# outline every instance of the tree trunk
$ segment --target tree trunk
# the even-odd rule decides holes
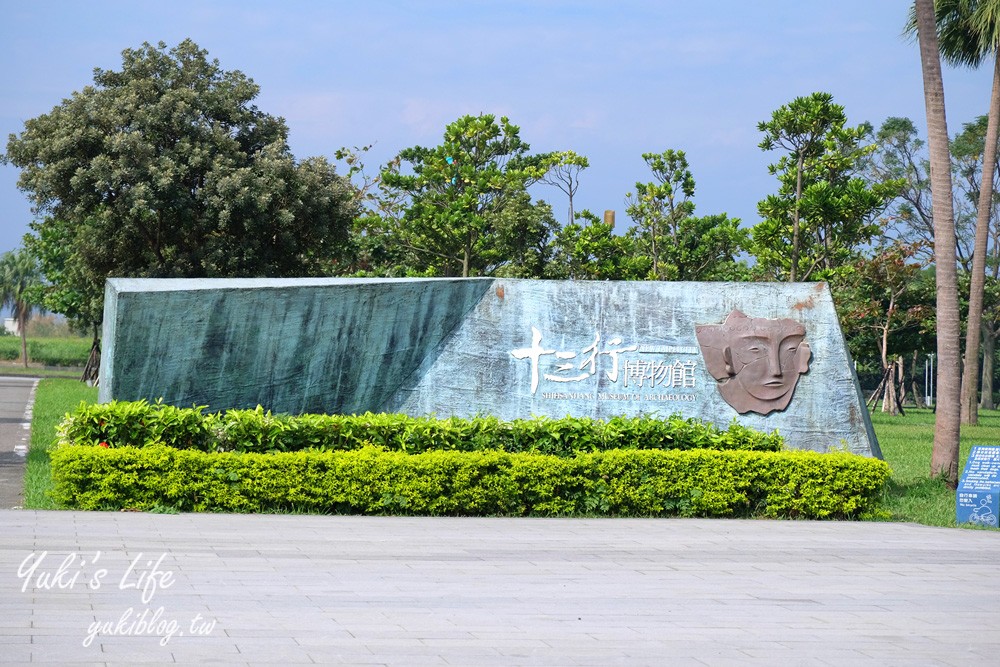
[[[982,382],[980,408],[993,410],[995,406],[993,399],[994,383],[993,384],[994,370],[994,360],[996,340],[996,331],[991,327],[983,325],[983,357]]]
[[[897,359],[887,364],[885,370],[883,395],[882,412],[895,416],[905,414],[903,407],[904,387],[904,381],[902,357],[898,357]]]
[[[797,173],[796,194],[795,209],[793,215],[793,227],[792,250],[790,273],[789,282],[795,282],[798,280],[798,270],[800,237],[800,210],[799,208],[802,195],[803,174],[802,173],[804,166],[804,149],[800,148],[797,163]]]
[[[95,325],[93,340],[91,350],[80,381],[85,382],[89,386],[94,386],[98,383],[100,363],[100,347],[99,330]]]
[[[896,401],[894,374],[894,365],[889,362],[887,351],[888,347],[888,337],[892,307],[891,299],[888,311],[890,314],[882,328],[880,345],[881,363],[883,372],[882,387],[882,412],[894,415],[898,414],[898,409]]]
[[[915,407],[920,408],[925,408],[926,406],[924,399],[917,382],[917,365],[919,354],[918,350],[914,350],[913,356],[911,362],[911,392],[914,399]]]
[[[886,380],[884,384],[882,406],[882,412],[887,413],[894,416],[899,414],[899,403],[897,399],[897,385],[895,381],[895,366],[894,364],[886,369]]]
[[[938,382],[934,440],[930,470],[932,477],[943,477],[951,488],[957,488],[960,426],[960,330],[950,156],[940,56],[936,32],[933,0],[916,0],[915,9],[927,122],[933,207],[936,284]]]
[[[898,411],[900,415],[905,415],[905,408],[904,408],[906,389],[905,380],[905,369],[903,357],[901,355],[897,357],[895,364],[897,381],[895,384],[897,395],[897,401]]]
[[[866,403],[870,412],[874,412],[875,407],[878,402],[879,396],[884,395],[884,388],[887,382],[887,373],[883,370],[882,378],[875,390],[871,395]]]
[[[978,424],[978,413],[977,388],[979,377],[979,360],[981,325],[983,310],[987,246],[993,197],[993,177],[997,161],[998,124],[1000,124],[1000,49],[996,50],[994,72],[982,168],[982,183],[979,195],[974,249],[972,263],[965,356],[961,387],[961,423]]]
[[[27,318],[21,317],[17,317],[17,323],[21,340],[23,365],[27,369],[29,365],[28,357],[27,338],[26,326],[27,324]]]
[[[465,278],[470,277],[471,264],[472,248],[473,243],[472,232],[470,231],[467,236],[465,245],[463,249],[462,268],[462,277]]]

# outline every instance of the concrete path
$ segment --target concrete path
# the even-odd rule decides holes
[[[38,378],[24,377],[0,376],[0,509],[9,509],[19,507],[23,504],[25,458],[30,441],[30,427],[35,390],[38,382]]]
[[[202,515],[0,511],[0,661],[4,664],[168,664],[543,665],[997,665],[1000,649],[1000,533],[897,524],[700,520],[514,519]]]

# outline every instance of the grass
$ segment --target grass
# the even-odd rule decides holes
[[[894,472],[885,491],[884,506],[893,521],[911,522],[935,526],[956,526],[954,493],[942,482],[928,477],[933,442],[934,414],[929,410],[909,408],[904,417],[895,417],[876,412],[872,418],[884,457]],[[54,440],[56,427],[66,413],[72,411],[81,401],[96,402],[97,389],[88,387],[76,380],[50,378],[42,380],[37,390],[32,425],[31,445],[27,459],[25,483],[25,507],[31,509],[55,509],[47,494],[52,485],[48,451]],[[973,444],[1000,444],[1000,411],[980,411],[979,425],[962,427],[960,472]]]
[[[26,459],[24,507],[30,509],[55,509],[55,505],[47,493],[52,487],[51,469],[49,459],[49,449],[55,439],[56,427],[66,414],[74,409],[82,401],[93,402],[97,401],[97,388],[89,387],[77,380],[53,378],[48,378],[41,381],[36,392],[36,399],[33,411],[30,448]]]
[[[91,339],[72,336],[48,337],[28,337],[28,353],[29,361],[49,367],[82,367],[86,364],[90,351],[92,343]],[[21,358],[21,339],[16,336],[0,336],[0,360],[7,362],[15,362]]]
[[[929,477],[934,427],[934,413],[926,409],[907,408],[905,416],[901,417],[875,412],[872,417],[877,436],[885,459],[892,467],[893,475],[886,489],[885,507],[895,521],[907,521],[937,526],[956,526],[954,493],[942,482]],[[1000,411],[986,411],[980,410],[978,426],[962,426],[960,446],[960,475],[972,445],[995,445],[1000,443]]]
[[[82,376],[82,368],[72,367],[42,367],[35,365],[30,365],[27,369],[19,362],[15,363],[0,361],[0,374],[11,376],[22,376],[44,378],[58,378],[79,380]]]

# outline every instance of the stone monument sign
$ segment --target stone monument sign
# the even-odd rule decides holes
[[[726,427],[733,419],[754,429],[778,430],[792,447],[822,451],[840,449],[880,456],[826,284],[541,281],[510,279],[326,279],[160,280],[112,279],[107,283],[100,400],[162,399],[178,406],[204,405],[213,410],[261,405],[276,412],[397,412],[444,417],[490,414],[505,418],[682,414]]]

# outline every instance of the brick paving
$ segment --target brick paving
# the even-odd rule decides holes
[[[39,379],[30,377],[0,377],[0,509],[8,509],[20,507],[23,503],[25,458],[30,440],[30,425],[34,393]]]
[[[618,665],[997,665],[1000,647],[1000,532],[882,523],[711,520],[431,518],[54,512],[10,510],[23,502],[23,464],[35,379],[0,377],[0,664],[117,665],[193,664],[270,665],[276,664],[553,666]]]
[[[3,664],[131,665],[138,664],[569,665],[996,665],[1000,649],[999,532],[880,523],[713,520],[431,518],[45,512],[0,510],[0,659]]]

